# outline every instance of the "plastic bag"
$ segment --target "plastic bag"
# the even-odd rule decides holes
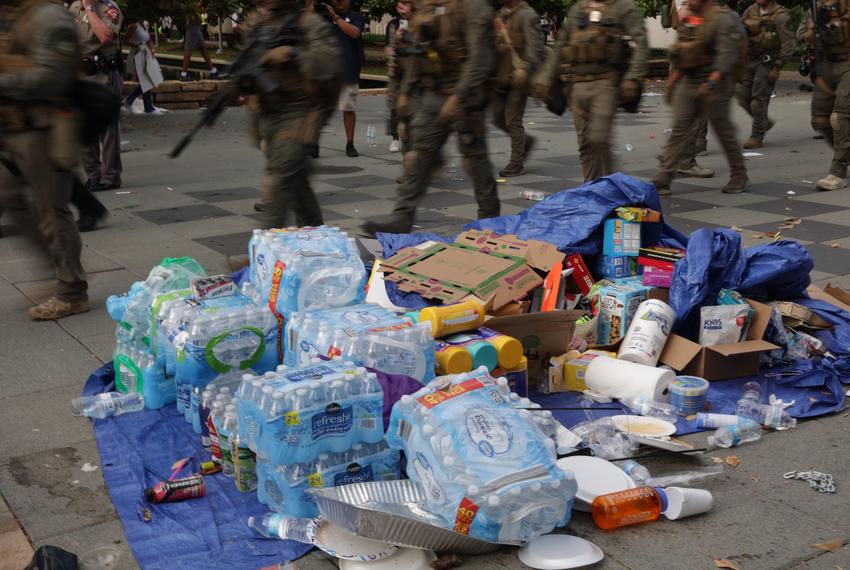
[[[738,291],[745,296],[762,300],[771,300],[788,299],[802,295],[811,282],[810,273],[814,266],[812,259],[805,247],[796,241],[783,240],[750,248],[746,252],[746,267]]]

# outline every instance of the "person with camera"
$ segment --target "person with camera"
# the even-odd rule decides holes
[[[81,262],[81,241],[69,203],[74,182],[73,168],[78,164],[78,117],[71,100],[80,56],[80,45],[73,19],[61,5],[47,0],[13,0],[8,37],[0,40],[0,211],[8,212],[35,242],[47,248],[56,270],[57,286],[52,297],[28,310],[29,317],[36,320],[52,320],[89,310],[86,275]]]
[[[75,0],[69,7],[70,12],[76,23],[82,46],[82,66],[84,79],[109,87],[117,97],[122,97],[122,83],[121,74],[122,62],[119,47],[119,34],[122,23],[122,14],[118,6],[111,0]],[[97,142],[83,144],[81,153],[83,166],[88,178],[86,185],[93,191],[116,189],[121,187],[122,166],[120,152],[120,126],[117,119],[99,138]]]

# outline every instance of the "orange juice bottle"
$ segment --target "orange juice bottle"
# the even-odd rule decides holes
[[[611,530],[619,527],[646,522],[658,519],[667,508],[667,496],[664,489],[655,487],[643,486],[609,494],[597,496],[592,503],[592,516],[597,526],[605,530]]]

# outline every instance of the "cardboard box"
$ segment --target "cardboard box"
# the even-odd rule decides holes
[[[616,352],[612,352],[601,350],[588,350],[575,358],[564,362],[563,375],[563,385],[559,391],[565,390],[582,392],[587,389],[584,379],[586,370],[591,361],[600,356],[604,356],[616,358]]]
[[[645,266],[642,275],[642,284],[651,287],[669,288],[672,284],[673,275],[673,271],[652,266]]]
[[[599,299],[599,313],[597,343],[603,345],[613,343],[624,336],[639,304],[647,298],[647,292],[651,289],[640,283],[640,278],[626,278],[617,280],[612,284],[601,288]]]
[[[638,222],[630,222],[617,218],[606,220],[603,227],[603,249],[602,253],[605,255],[626,256],[638,256],[641,244],[641,224]]]
[[[813,311],[801,305],[787,301],[779,301],[775,303],[782,316],[784,325],[793,329],[800,328],[804,328],[816,330],[822,330],[834,328],[831,324],[819,316]]]
[[[554,311],[493,318],[486,321],[486,326],[491,329],[520,340],[524,349],[524,354],[528,361],[528,376],[532,383],[540,381],[544,374],[548,374],[548,362],[551,357],[563,354],[568,351],[574,335],[576,320],[585,314],[584,311]]]
[[[621,219],[634,222],[661,222],[661,213],[650,208],[629,206],[630,207],[617,207],[613,212],[615,216]]]
[[[580,254],[570,254],[564,259],[564,268],[573,270],[569,277],[570,277],[577,291],[582,294],[587,294],[594,284],[594,280],[589,271]]]
[[[521,362],[516,368],[512,369],[496,368],[490,373],[494,378],[503,377],[507,379],[510,390],[522,397],[528,397],[529,392],[528,381],[528,361],[526,357],[523,357]]]
[[[631,256],[617,256],[601,255],[598,257],[597,272],[600,277],[607,278],[620,278],[637,275],[638,273],[638,258]]]
[[[458,235],[454,243],[448,244],[431,241],[402,249],[381,264],[385,280],[395,282],[402,291],[417,293],[426,298],[437,299],[446,303],[459,301],[471,295],[483,301],[490,301],[494,310],[523,298],[544,283],[535,269],[548,272],[553,264],[562,262],[565,256],[551,244],[534,240],[522,241],[511,235],[500,236],[490,231],[469,230]]]
[[[846,311],[850,312],[850,293],[837,286],[833,286],[830,282],[823,291],[818,287],[812,284],[807,290],[810,297],[824,300]]]

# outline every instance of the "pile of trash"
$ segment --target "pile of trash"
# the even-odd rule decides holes
[[[519,221],[509,217],[481,222],[450,240],[425,235],[381,236],[386,254],[367,273],[353,238],[333,227],[256,230],[248,246],[250,265],[240,286],[231,276],[209,275],[191,258],[166,259],[126,293],[108,298],[108,309],[116,324],[115,391],[74,400],[74,413],[99,418],[173,405],[195,433],[205,455],[180,464],[170,479],[149,485],[144,496],[153,509],[167,509],[170,502],[205,499],[205,478],[231,478],[237,491],[252,495],[271,512],[244,519],[261,536],[312,544],[340,558],[378,563],[408,556],[414,569],[432,562],[432,551],[478,554],[502,544],[521,545],[520,559],[531,567],[551,567],[569,551],[589,564],[601,559],[601,550],[577,537],[552,532],[568,525],[574,509],[589,511],[598,527],[608,530],[665,517],[674,520],[707,512],[712,506],[712,494],[692,486],[723,471],[716,466],[653,477],[639,459],[644,445],[675,453],[693,453],[696,446],[675,436],[709,429],[708,448],[727,448],[757,441],[765,431],[794,429],[798,417],[825,412],[802,407],[758,374],[805,360],[835,382],[850,353],[829,337],[838,320],[804,300],[811,263],[804,247],[781,241],[744,251],[735,232],[699,230],[688,241],[665,226],[656,200],[619,186],[614,196],[596,190],[606,204],[593,211],[593,226],[579,226],[574,237],[541,237],[554,196],[538,204],[541,214],[518,236]],[[710,394],[726,380],[753,377],[723,393],[729,404],[722,411],[711,404]],[[809,289],[839,313],[848,306],[827,292]],[[577,405],[569,415],[553,401],[563,396]],[[824,492],[835,492],[835,481],[820,479]],[[593,415],[600,406],[614,407],[615,414]],[[175,478],[183,467],[196,471],[185,478]]]

